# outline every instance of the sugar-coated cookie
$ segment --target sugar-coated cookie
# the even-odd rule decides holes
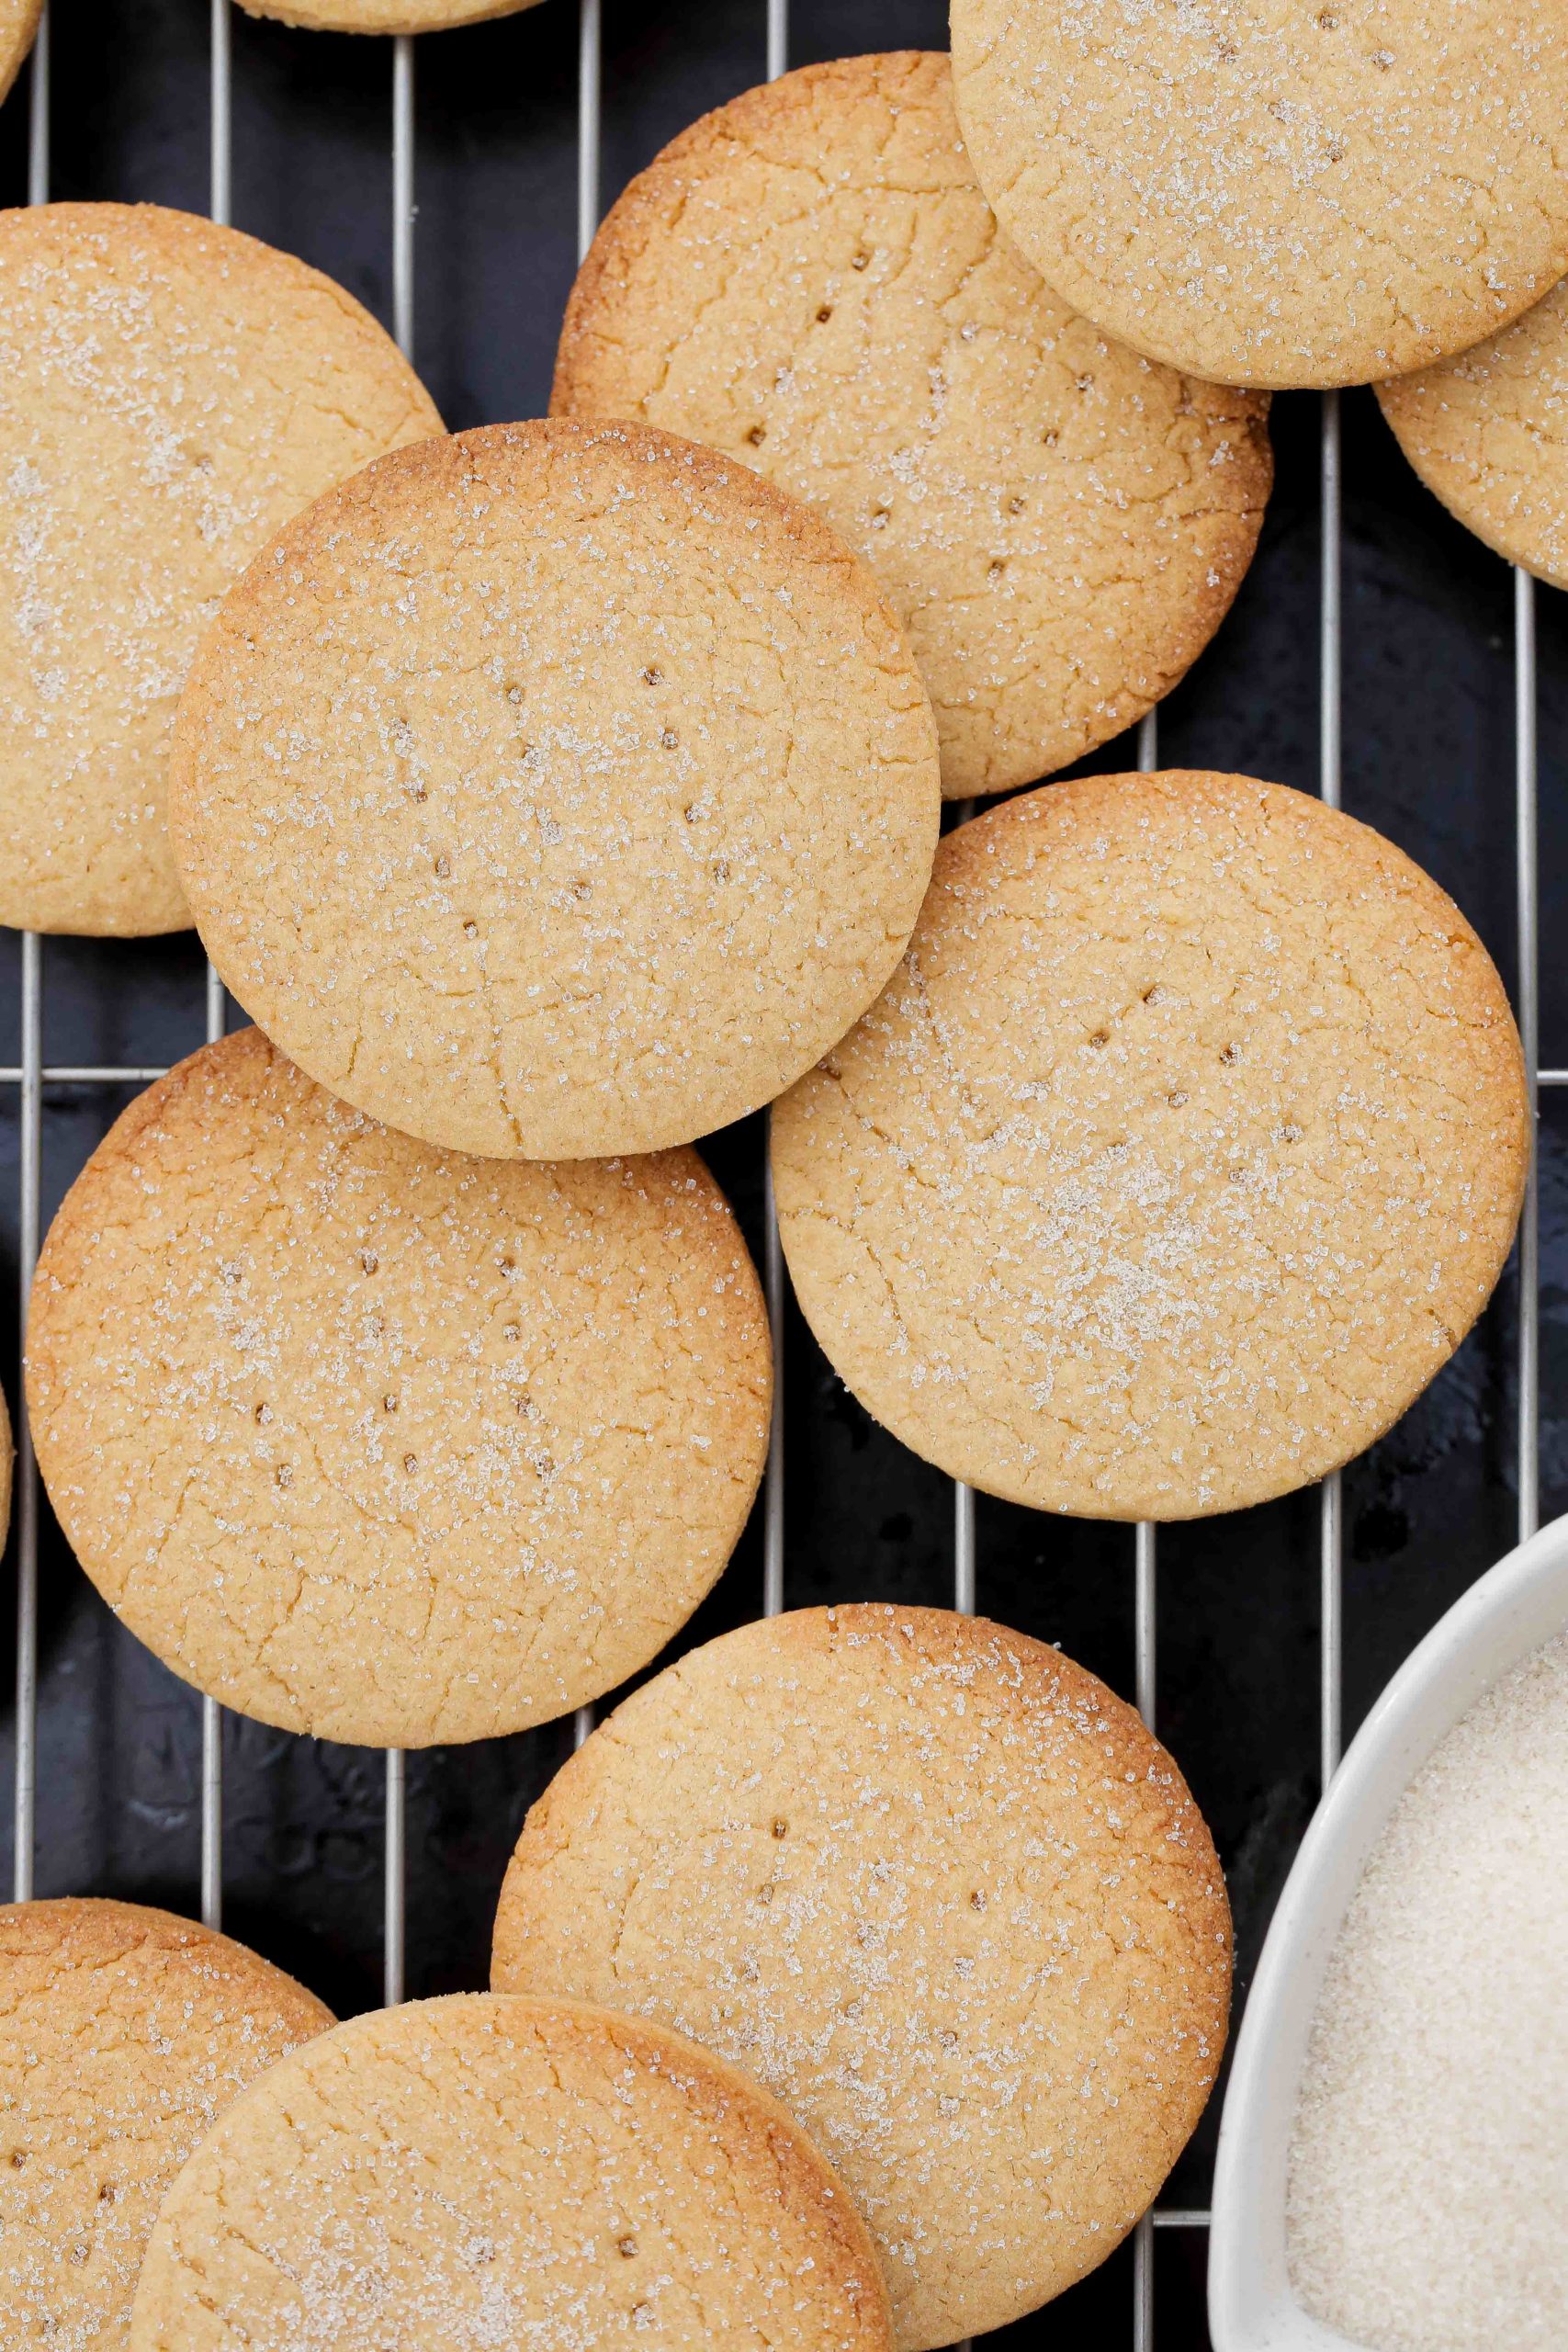
[[[42,9],[42,0],[0,0],[0,99],[8,93],[24,61],[32,48]]]
[[[574,287],[558,353],[552,405],[557,413],[630,417],[718,447],[820,511],[866,560],[906,625],[935,710],[949,796],[1008,790],[1063,766],[1137,720],[1184,673],[1225,614],[1255,547],[1272,473],[1263,397],[1187,379],[1111,342],[1072,313],[999,235],[960,141],[946,56],[908,51],[807,67],[736,99],[686,130],[627,188],[604,223]]]
[[[381,453],[442,431],[434,405],[388,335],[344,289],[304,264],[236,232],[160,206],[62,203],[0,212],[0,574],[8,589],[0,605],[0,922],[52,932],[138,934],[181,929],[191,922],[169,847],[164,815],[169,735],[175,704],[195,648],[221,595],[279,526],[324,489]]]
[[[1073,780],[1016,799],[948,835],[905,965],[862,1024],[774,1109],[772,1158],[784,1245],[803,1309],[836,1369],[870,1410],[916,1451],[956,1476],[1020,1503],[1096,1517],[1172,1519],[1240,1508],[1318,1479],[1386,1430],[1448,1359],[1485,1302],[1508,1253],[1522,1198],[1529,1141],[1519,1042],[1498,973],[1457,907],[1411,861],[1368,828],[1302,794],[1244,777],[1172,772]]]
[[[1419,368],[1496,333],[1568,272],[1568,40],[1558,0],[953,0],[952,38],[958,111],[976,174],[1007,233],[1066,301],[1139,351],[1201,376],[1258,386],[1327,386],[1375,379]]]
[[[28,1394],[39,1464],[57,1517],[87,1571],[130,1629],[186,1679],[245,1714],[338,1740],[405,1747],[501,1735],[562,1713],[612,1688],[654,1656],[717,1577],[744,1523],[765,1456],[772,1385],[768,1327],[757,1279],[728,1205],[693,1151],[611,1163],[499,1164],[436,1151],[345,1107],[300,1074],[252,1029],[201,1050],[130,1105],[68,1193],[41,1255],[28,1325]]]
[[[251,16],[274,18],[299,28],[338,32],[389,35],[414,34],[493,19],[536,5],[536,0],[240,0]]]
[[[1383,413],[1417,473],[1457,518],[1499,553],[1552,584],[1568,587],[1568,278],[1503,333],[1450,360],[1378,387]]]
[[[132,2296],[151,2227],[165,2189],[221,2111],[274,2062],[333,2024],[330,2012],[293,1979],[228,1938],[164,1912],[120,1902],[71,1898],[0,1907],[0,2337],[11,2352],[119,2352],[126,2345]]]
[[[754,1622],[690,1654],[626,1700],[568,1764],[529,1815],[502,1895],[492,1977],[497,1989],[608,2001],[666,2022],[742,2066],[782,2099],[838,2169],[877,2238],[902,2352],[945,2345],[1029,2312],[1102,2260],[1150,2201],[1203,2107],[1226,2037],[1230,1957],[1229,1910],[1210,1836],[1175,1765],[1129,1707],[1056,1650],[989,1622],[929,1610],[860,1604]]]
[[[278,537],[230,597],[191,673],[176,730],[172,812],[178,856],[205,943],[231,989],[287,1053],[325,1085],[392,1125],[457,1148],[502,1157],[569,1158],[653,1149],[689,1140],[770,1100],[845,1032],[895,968],[929,878],[940,799],[934,726],[911,654],[868,571],[818,516],[723,456],[632,424],[557,421],[487,428],[399,453],[333,491]]]
[[[542,2352],[890,2352],[887,2308],[872,2243],[838,2180],[784,2109],[738,2072],[662,2028],[591,2007],[481,1996],[455,1996],[357,2018],[276,2069],[211,2134],[171,2189],[159,2218],[136,2297],[130,2352],[517,2352],[536,2345]]]

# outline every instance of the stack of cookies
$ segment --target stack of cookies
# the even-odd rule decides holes
[[[587,1707],[649,1668],[724,1571],[760,1487],[773,1402],[770,1323],[738,1222],[694,1144],[766,1105],[782,1245],[806,1315],[837,1374],[915,1453],[984,1491],[1039,1510],[1160,1521],[1235,1510],[1321,1479],[1390,1427],[1459,1346],[1510,1250],[1530,1151],[1520,1046],[1498,974],[1459,909],[1390,842],[1282,785],[1216,773],[1055,775],[1148,713],[1220,628],[1256,547],[1270,482],[1268,388],[1374,379],[1416,463],[1476,527],[1551,574],[1568,500],[1527,419],[1561,356],[1553,284],[1568,266],[1568,182],[1551,157],[1568,67],[1523,0],[1483,27],[1403,0],[1395,51],[1343,22],[954,0],[954,58],[898,52],[794,73],[694,124],[622,196],[582,267],[564,322],[550,417],[448,435],[406,362],[341,288],[243,236],[152,207],[54,205],[0,218],[0,531],[18,588],[0,626],[0,916],[30,929],[136,936],[190,924],[254,1023],[195,1053],[127,1110],[72,1187],[40,1255],[29,1317],[26,1402],[49,1499],[85,1572],[133,1633],[200,1691],[282,1731],[401,1748],[502,1736]],[[227,1939],[139,1905],[69,1899],[0,1913],[0,2334],[136,2352],[427,2352],[645,2345],[927,2352],[1032,2312],[1101,2261],[1145,2213],[1204,2107],[1227,2033],[1231,1925],[1214,1844],[1178,1767],[1130,1707],[1060,1653],[981,1618],[866,1603],[752,1623],[669,1663],[606,1716],[529,1815],[499,1901],[491,1988],[334,2024],[303,1988]],[[1495,194],[1484,237],[1455,211],[1460,184]],[[942,833],[942,801],[1012,795]],[[1517,422],[1492,467],[1488,402]]]

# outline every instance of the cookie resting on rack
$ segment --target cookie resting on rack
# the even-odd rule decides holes
[[[645,1666],[708,1591],[743,1526],[766,1454],[772,1355],[761,1290],[729,1208],[695,1153],[557,1166],[469,1159],[419,1144],[328,1096],[252,1030],[202,1049],[130,1106],[67,1194],[41,1255],[29,1316],[28,1391],[39,1464],[57,1517],[86,1570],[128,1626],[185,1679],[237,1711],[299,1733],[400,1748],[499,1735],[568,1713]]]
[[[226,1937],[164,1912],[119,1902],[70,1898],[0,1907],[0,2337],[9,2348],[49,2346],[49,2352],[123,2352],[136,2282],[154,2216],[168,2185],[224,2109],[275,2062],[333,2024],[330,2012],[290,1977]]]
[[[739,2072],[661,2027],[592,2007],[478,1995],[420,2002],[355,2018],[280,2066],[212,2132],[165,2198],[137,2292],[129,2352],[521,2352],[524,2346],[584,2352],[891,2352],[886,2301],[868,2233],[830,2168],[780,2105]]]
[[[720,447],[818,509],[870,564],[906,626],[934,707],[949,797],[1006,790],[1058,769],[1134,723],[1182,675],[1222,621],[1254,551],[1272,474],[1264,397],[1185,379],[1110,341],[1055,295],[998,234],[958,135],[946,56],[908,51],[807,67],[738,98],[687,130],[627,188],[604,222],[574,286],[558,357],[552,406],[558,414],[629,416]]]
[[[1149,357],[1217,380],[1280,388],[1362,383],[1419,368],[1496,333],[1568,272],[1568,51],[1562,0],[1215,0],[1201,6],[1123,0],[953,0],[952,40],[958,112],[976,175],[1009,238],[1066,301]]]
[[[634,424],[556,421],[487,428],[400,453],[367,469],[284,530],[228,599],[195,667],[178,714],[172,809],[177,854],[205,944],[231,990],[280,1046],[322,1084],[394,1126],[451,1148],[503,1158],[581,1158],[683,1144],[768,1102],[845,1032],[894,970],[929,879],[940,808],[935,730],[913,657],[868,571],[818,515],[721,455]]]
[[[1496,551],[1550,583],[1568,588],[1568,285],[1567,278],[1505,332],[1454,358],[1377,387],[1383,414],[1416,472],[1456,517]]]
[[[1242,1508],[1318,1480],[1381,1436],[1447,1362],[1485,1303],[1511,1248],[1529,1159],[1529,1125],[1520,1046],[1501,980],[1476,935],[1447,895],[1390,842],[1312,797],[1245,777],[1176,772],[1077,779],[1016,798],[947,835],[907,960],[876,1007],[773,1111],[773,1163],[782,1238],[801,1306],[833,1366],[863,1404],[910,1447],[957,1478],[1014,1501],[1090,1517],[1169,1520]]]
[[[441,433],[440,417],[384,330],[344,289],[301,262],[230,229],[153,205],[61,203],[0,213],[0,571],[8,590],[0,606],[0,923],[49,932],[130,935],[171,932],[191,922],[166,833],[166,775],[174,710],[196,646],[224,593],[282,524],[330,485],[387,451]]]
[[[240,0],[240,5],[253,17],[274,18],[297,28],[349,34],[410,35],[481,22],[513,14],[536,4],[536,0]]]
[[[502,1893],[492,1971],[496,1989],[602,2000],[673,2026],[745,2069],[781,2098],[837,2168],[878,2241],[901,2352],[919,2352],[1008,2323],[1061,2291],[1110,2254],[1151,2200],[1202,2110],[1225,2041],[1230,1976],[1229,1906],[1209,1833],[1175,1765],[1132,1710],[1058,1651],[999,1625],[940,1611],[858,1604],[758,1621],[690,1653],[626,1701],[565,1767],[530,1814]]]

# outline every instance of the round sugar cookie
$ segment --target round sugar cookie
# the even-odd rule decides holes
[[[1500,554],[1552,584],[1568,587],[1568,278],[1503,333],[1450,360],[1377,387],[1383,414],[1419,476],[1458,519]]]
[[[468,1995],[416,2003],[355,2018],[274,2071],[208,2138],[164,2200],[136,2297],[130,2352],[473,2352],[556,2346],[584,2352],[760,2352],[794,2345],[821,2352],[889,2352],[888,2312],[871,2240],[829,2167],[778,2103],[719,2060],[664,2029],[583,2005]]]
[[[953,0],[952,40],[958,111],[976,174],[1007,234],[1067,303],[1151,358],[1224,381],[1277,388],[1346,385],[1403,373],[1478,342],[1522,312],[1568,270],[1568,58],[1562,0],[1213,0],[1202,6],[1117,0]]]
[[[242,1713],[341,1741],[405,1747],[496,1736],[568,1713],[647,1664],[708,1591],[742,1529],[765,1456],[771,1394],[771,1345],[759,1284],[728,1205],[693,1151],[609,1163],[497,1164],[440,1153],[346,1108],[302,1076],[253,1029],[203,1049],[143,1094],[114,1125],[67,1196],[43,1248],[29,1315],[28,1389],[39,1467],[66,1537],[118,1615],[181,1676]]]
[[[222,594],[280,526],[321,491],[384,452],[441,432],[435,409],[389,337],[346,291],[299,261],[233,231],[163,207],[65,203],[0,212],[0,571],[10,591],[0,604],[0,922],[43,931],[124,935],[170,932],[191,922],[168,842],[164,812],[169,740],[175,704],[195,649]]]
[[[331,2013],[292,1978],[226,1937],[163,1911],[116,1901],[66,1898],[0,1907],[0,2338],[10,2347],[49,2346],[49,2352],[116,2352],[126,2345],[132,2296],[152,2221],[167,2187],[225,2107],[276,2062],[333,2024]]]
[[[0,0],[0,99],[8,93],[24,61],[33,46],[42,8],[42,0]]]
[[[1322,1477],[1385,1431],[1446,1362],[1486,1301],[1509,1250],[1522,1196],[1529,1143],[1519,1043],[1501,980],[1460,910],[1409,859],[1366,827],[1297,792],[1244,777],[1175,772],[1075,780],[1021,797],[948,835],[906,964],[863,1023],[774,1109],[772,1159],[784,1245],[803,1309],[835,1368],[870,1410],[915,1451],[959,1478],[1017,1502],[1091,1517],[1175,1519],[1246,1507]]]
[[[598,1999],[663,2020],[747,2069],[782,2099],[838,2169],[878,2241],[901,2352],[945,2345],[1029,2312],[1101,2261],[1146,2208],[1201,2113],[1225,2041],[1230,1972],[1229,1909],[1209,1833],[1176,1767],[1130,1708],[1061,1653],[1001,1626],[941,1611],[859,1604],[755,1622],[690,1654],[626,1701],[567,1765],[529,1815],[502,1894],[492,1975],[498,1989]]]
[[[690,1140],[771,1100],[852,1024],[895,968],[930,876],[940,800],[934,726],[913,660],[870,574],[817,516],[722,456],[632,424],[556,421],[486,428],[389,457],[328,495],[280,536],[230,597],[191,673],[176,727],[172,811],[176,850],[205,943],[233,993],[302,1069],[377,1117],[434,1142],[495,1157],[570,1158],[660,1148]]]
[[[297,28],[345,33],[390,35],[415,34],[494,19],[536,5],[536,0],[240,0],[253,17],[274,18]]]
[[[1068,309],[998,235],[959,139],[946,56],[907,51],[807,67],[741,96],[684,131],[625,192],[603,225],[572,291],[558,359],[552,406],[557,413],[630,417],[718,447],[820,511],[870,564],[906,627],[936,714],[945,793],[955,797],[1009,789],[1064,766],[1138,719],[1183,674],[1223,619],[1254,551],[1272,474],[1263,397],[1186,379],[1108,340]]]

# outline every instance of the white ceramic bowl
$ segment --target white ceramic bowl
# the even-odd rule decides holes
[[[1568,1517],[1546,1527],[1482,1577],[1439,1622],[1392,1679],[1359,1729],[1308,1830],[1274,1915],[1237,2036],[1219,2139],[1213,2194],[1209,2269],[1210,2325],[1214,2352],[1345,2352],[1349,2339],[1304,2312],[1293,2295],[1287,2272],[1286,2216],[1287,2162],[1301,2077],[1324,1973],[1365,1863],[1400,1797],[1438,1742],[1490,1685],[1568,1625]]]

